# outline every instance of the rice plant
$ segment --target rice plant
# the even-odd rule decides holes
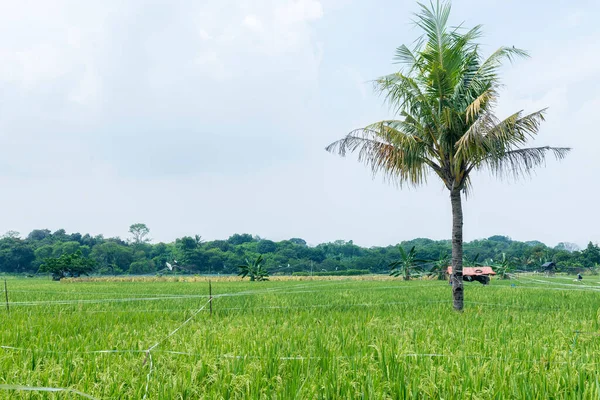
[[[598,398],[600,352],[600,284],[591,280],[573,284],[573,277],[557,275],[554,279],[532,274],[508,281],[495,280],[489,285],[470,284],[470,296],[463,313],[456,320],[447,291],[447,282],[415,279],[404,281],[382,276],[362,276],[355,279],[296,279],[267,281],[258,286],[238,278],[212,279],[213,314],[199,310],[208,300],[208,283],[201,277],[129,280],[68,279],[60,281],[8,278],[10,313],[0,312],[0,398],[83,398],[82,394],[98,399],[214,399],[278,399],[491,398]],[[63,388],[61,392],[28,391],[24,389]],[[148,359],[147,349],[155,344],[159,344]]]

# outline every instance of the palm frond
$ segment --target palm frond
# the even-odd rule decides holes
[[[498,69],[503,65],[503,61],[506,60],[513,62],[518,58],[525,58],[529,57],[529,53],[527,51],[513,47],[506,47],[504,46],[499,48],[484,61],[481,63],[481,67],[478,70],[475,75],[484,79],[488,79],[493,78],[494,80],[498,79]]]
[[[556,160],[563,160],[572,149],[564,147],[557,147],[543,146],[545,147],[522,148],[505,152],[502,156],[498,157],[494,156],[490,156],[479,163],[478,168],[486,168],[499,177],[503,177],[509,175],[516,179],[522,176],[529,175],[536,167],[545,166],[547,154],[553,155]]]
[[[417,70],[422,71],[420,63],[421,62],[417,54],[420,44],[413,50],[409,49],[406,45],[402,45],[397,48],[395,53],[394,60],[396,63],[404,65],[406,67],[405,69],[409,74]]]
[[[462,89],[459,93],[464,94],[476,89],[477,86],[483,84],[487,85],[490,84],[496,88],[500,83],[499,70],[505,60],[513,62],[518,58],[525,58],[530,55],[524,50],[513,47],[503,47],[499,48],[486,59],[481,61],[477,51],[473,52],[476,58],[470,59],[471,63],[467,64],[472,68],[465,70]]]
[[[469,163],[476,166],[480,161],[491,157],[500,158],[507,152],[515,149],[526,144],[528,140],[536,135],[544,118],[545,109],[525,116],[520,111],[508,117],[502,121],[498,121],[496,117],[490,112],[480,115],[477,120],[463,135],[456,143],[456,156],[455,161],[458,163]]]
[[[528,53],[526,51],[512,47],[501,47],[489,56],[486,60],[482,60],[477,46],[476,46],[465,55],[461,79],[456,86],[453,96],[453,102],[457,110],[469,110],[468,105],[472,104],[476,99],[487,93],[492,94],[492,99],[500,86],[500,79],[499,70],[505,60],[512,62],[519,57],[527,57]],[[467,122],[474,121],[467,116]]]
[[[404,133],[394,128],[403,125],[397,121],[381,121],[361,129],[355,130],[342,139],[333,143],[326,147],[327,151],[344,156],[348,153],[358,152],[358,160],[370,166],[373,174],[384,173],[385,177],[401,185],[405,184],[418,185],[425,182],[429,166],[434,170],[439,167],[427,158],[427,153],[430,146],[419,137]]]
[[[417,79],[398,72],[381,77],[374,82],[374,88],[376,92],[383,96],[385,100],[391,107],[396,112],[406,111],[410,113],[428,117],[429,121],[432,117],[430,98],[423,91],[420,84]]]
[[[467,107],[465,111],[466,117],[466,123],[470,123],[471,121],[475,121],[481,110],[489,103],[494,100],[496,94],[493,88],[490,87],[482,93],[471,102]]]

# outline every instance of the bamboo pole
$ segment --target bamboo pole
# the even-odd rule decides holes
[[[213,307],[212,302],[213,297],[212,296],[212,289],[211,282],[209,279],[209,300],[210,314],[212,317],[212,311]]]
[[[6,305],[7,313],[10,313],[9,304],[8,292],[7,287],[7,281],[5,278],[5,291]]]

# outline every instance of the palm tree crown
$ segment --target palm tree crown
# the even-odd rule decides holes
[[[383,95],[400,119],[380,121],[353,131],[344,138],[329,145],[326,150],[343,156],[350,152],[358,152],[359,160],[371,166],[374,173],[381,172],[399,184],[419,185],[425,181],[431,171],[438,176],[449,190],[464,190],[468,188],[472,170],[488,169],[495,174],[509,174],[516,177],[530,172],[532,168],[543,164],[548,152],[562,160],[569,148],[535,147],[524,147],[529,139],[536,135],[544,118],[545,109],[528,114],[518,111],[502,121],[493,113],[500,85],[499,69],[504,61],[527,56],[526,52],[513,47],[501,47],[487,58],[483,59],[477,39],[481,36],[481,25],[467,31],[461,27],[449,28],[450,3],[437,3],[429,8],[420,3],[421,11],[416,16],[416,23],[424,32],[412,50],[404,45],[397,48],[395,58],[403,67],[400,71],[375,80],[375,89]]]

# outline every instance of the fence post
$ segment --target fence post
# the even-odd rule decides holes
[[[212,291],[211,282],[209,279],[209,299],[210,315],[212,316],[212,299]]]
[[[6,303],[7,313],[10,313],[9,306],[8,292],[7,287],[7,281],[5,278],[5,293]]]

